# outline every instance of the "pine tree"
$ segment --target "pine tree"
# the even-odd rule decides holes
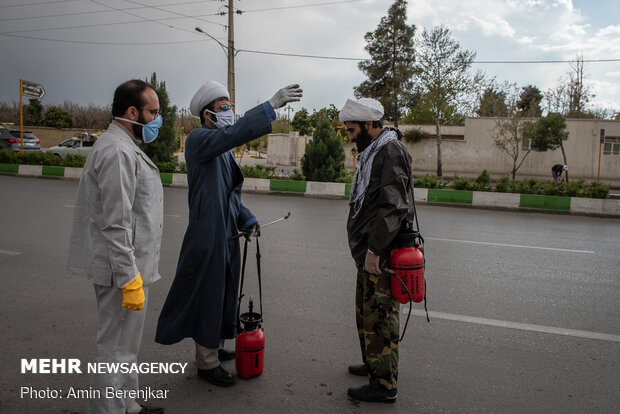
[[[375,98],[381,102],[385,110],[385,118],[393,122],[397,126],[403,109],[408,107],[412,96],[413,85],[412,78],[414,71],[413,67],[414,59],[414,41],[415,25],[406,25],[407,0],[398,0],[389,8],[387,17],[382,17],[378,27],[375,31],[366,33],[365,38],[367,44],[365,48],[371,56],[370,60],[363,61],[358,64],[359,69],[369,78],[354,89],[355,96]]]
[[[159,131],[157,139],[153,142],[148,144],[143,143],[140,147],[154,162],[161,163],[175,161],[174,154],[179,148],[180,127],[175,123],[177,106],[170,106],[170,102],[165,82],[158,82],[156,73],[152,73],[150,81],[146,80],[154,89],[158,97],[163,123]]]
[[[319,123],[313,133],[313,137],[306,147],[305,153],[301,161],[303,174],[308,181],[331,182],[336,180],[344,169],[344,161],[345,157],[342,142],[333,129],[328,118],[323,118]]]

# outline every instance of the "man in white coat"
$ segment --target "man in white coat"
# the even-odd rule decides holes
[[[70,272],[84,276],[93,281],[99,317],[94,363],[135,363],[140,346],[148,300],[148,286],[161,278],[158,270],[163,224],[163,190],[158,168],[138,146],[142,142],[152,142],[156,137],[162,122],[157,94],[150,85],[140,80],[130,80],[117,87],[112,106],[113,122],[95,143],[87,159],[79,183],[71,235],[68,268]],[[154,414],[165,412],[162,408],[141,405],[133,398],[125,397],[106,398],[106,390],[115,389],[115,395],[131,395],[130,390],[138,390],[138,373],[92,374],[91,385],[93,390],[100,390],[100,398],[91,398],[88,403],[88,413],[125,414]]]

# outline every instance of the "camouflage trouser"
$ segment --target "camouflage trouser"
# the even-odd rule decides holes
[[[356,320],[363,361],[367,366],[370,385],[376,388],[393,389],[397,388],[398,364],[399,350],[398,346],[399,330],[399,304],[393,297],[391,293],[390,275],[386,273],[375,275],[358,270],[356,292]]]

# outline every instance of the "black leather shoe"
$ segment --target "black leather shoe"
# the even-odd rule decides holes
[[[357,388],[348,388],[348,394],[351,398],[359,401],[370,402],[393,403],[396,401],[397,395],[397,389],[388,390],[384,389],[373,388],[369,385],[365,385]]]
[[[366,364],[362,364],[358,365],[352,365],[348,367],[348,372],[354,375],[359,376],[367,376],[368,374],[367,368]]]
[[[140,405],[142,408],[140,412],[137,414],[164,414],[164,408],[145,405]]]
[[[236,354],[235,350],[229,351],[231,350],[219,349],[218,350],[218,357],[220,361],[223,361],[235,359],[236,355]]]
[[[223,369],[221,365],[211,370],[204,370],[198,369],[198,376],[201,378],[214,385],[222,387],[228,387],[232,386],[236,384],[236,379],[235,375],[230,373]]]

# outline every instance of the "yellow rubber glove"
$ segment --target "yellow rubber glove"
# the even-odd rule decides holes
[[[123,292],[123,300],[122,307],[129,309],[129,310],[138,311],[144,308],[145,296],[144,291],[142,287],[143,283],[140,273],[130,282],[121,288]]]

